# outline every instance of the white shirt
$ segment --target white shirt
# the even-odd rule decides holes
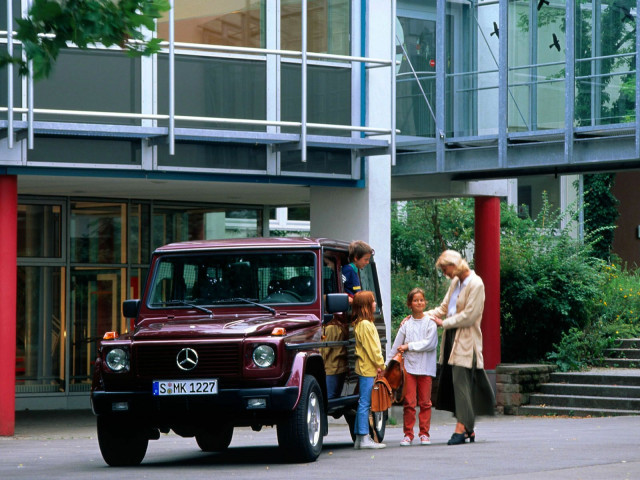
[[[436,366],[437,356],[436,349],[438,340],[437,331],[437,325],[425,315],[420,319],[416,319],[412,316],[401,326],[399,330],[390,352],[391,357],[396,354],[399,346],[404,344],[408,344],[409,348],[404,354],[404,365],[407,372],[414,375],[428,375],[434,377],[436,376]]]
[[[465,279],[465,280],[461,282],[459,281],[450,298],[447,311],[447,318],[455,314],[457,310],[456,305],[457,299],[461,291],[469,282],[471,278],[475,273],[474,271],[471,271],[469,275]]]

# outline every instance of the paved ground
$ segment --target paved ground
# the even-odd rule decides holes
[[[454,422],[449,413],[436,411],[432,417],[432,446],[399,447],[403,429],[396,426],[388,426],[385,441],[389,447],[375,452],[353,450],[346,425],[338,421],[330,423],[330,431],[320,458],[312,464],[290,465],[279,461],[275,431],[268,428],[259,433],[237,428],[230,449],[224,454],[204,454],[198,450],[193,439],[186,439],[170,434],[150,443],[144,462],[140,467],[121,469],[107,467],[102,460],[97,444],[94,416],[88,411],[43,412],[18,412],[15,437],[0,437],[0,480],[41,478],[54,479],[112,478],[129,479],[187,477],[191,480],[211,477],[317,479],[402,478],[439,479],[508,479],[581,480],[640,479],[640,417],[579,418],[499,416],[480,419],[476,428],[478,438],[474,445],[447,446],[446,442],[452,433]]]

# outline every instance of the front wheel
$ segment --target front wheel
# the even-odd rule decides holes
[[[196,442],[203,452],[221,452],[227,449],[231,442],[234,428],[232,425],[223,425],[222,427],[212,431],[206,431],[195,434]]]
[[[126,418],[115,418],[111,416],[100,415],[97,419],[97,430],[99,446],[103,458],[108,465],[113,466],[135,466],[140,464],[145,456],[148,445],[149,438],[144,433],[144,429],[137,425],[132,419]]]
[[[323,442],[322,433],[327,422],[324,407],[322,392],[317,380],[312,375],[305,375],[300,400],[295,410],[289,415],[288,419],[277,425],[277,434],[279,446],[291,460],[299,462],[308,462],[315,461],[321,453]]]

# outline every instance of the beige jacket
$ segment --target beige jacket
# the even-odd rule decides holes
[[[470,281],[461,291],[456,302],[456,313],[446,319],[449,301],[452,293],[460,281],[458,277],[454,277],[441,305],[425,313],[430,316],[435,316],[443,320],[443,326],[445,330],[457,328],[451,353],[447,361],[449,365],[453,365],[472,368],[474,352],[476,359],[476,368],[484,368],[482,349],[482,340],[481,323],[485,298],[485,291],[482,279],[472,271]],[[439,363],[444,364],[444,341],[441,341],[441,345]]]

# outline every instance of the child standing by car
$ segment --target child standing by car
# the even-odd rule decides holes
[[[369,418],[371,403],[371,394],[376,377],[381,375],[384,368],[384,358],[381,352],[381,345],[378,333],[374,323],[374,313],[376,306],[374,294],[370,291],[361,291],[354,296],[352,306],[354,331],[355,335],[355,353],[356,357],[355,370],[359,377],[359,399],[354,430],[356,435],[354,449],[374,449],[385,448],[385,444],[374,442],[369,435]]]
[[[349,263],[342,268],[342,279],[345,293],[349,294],[349,302],[352,303],[354,295],[362,290],[359,271],[365,268],[369,263],[374,252],[373,248],[364,241],[358,240],[350,243],[349,248]]]
[[[419,437],[421,445],[430,445],[431,398],[432,378],[436,376],[437,325],[424,315],[426,302],[423,289],[413,288],[407,296],[407,306],[411,309],[412,315],[402,323],[390,353],[401,352],[404,358],[406,392],[403,402],[404,437],[400,446],[411,446],[414,436],[414,427],[416,419],[416,404],[421,409],[418,416],[419,424]]]

